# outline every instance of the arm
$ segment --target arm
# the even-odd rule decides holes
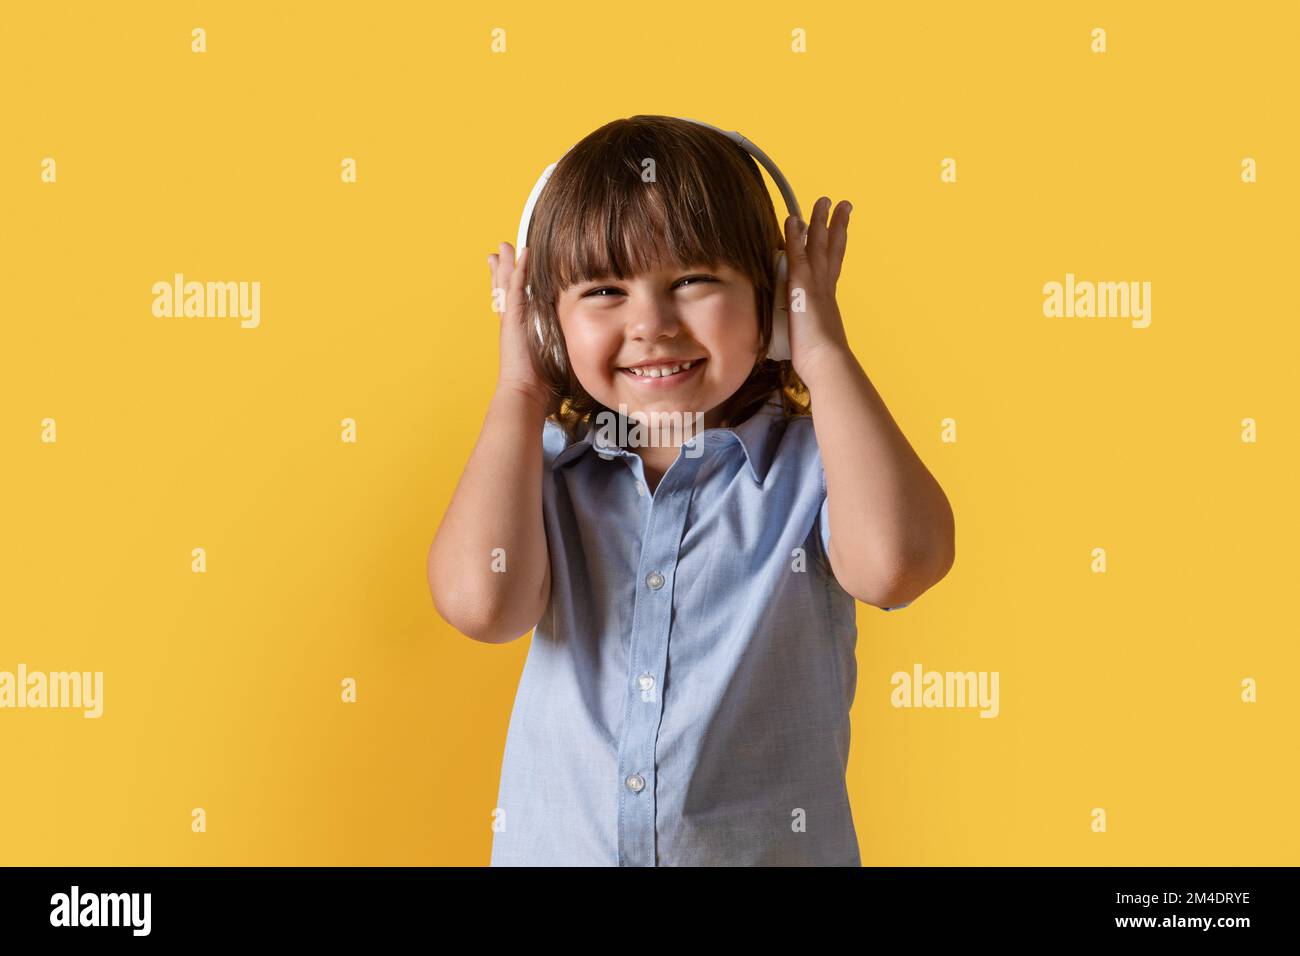
[[[531,396],[510,387],[499,387],[493,396],[481,432],[430,549],[428,567],[430,589],[439,614],[457,630],[477,640],[495,644],[514,640],[534,627],[545,610],[550,588],[550,567],[542,515],[543,429],[546,409]],[[494,571],[504,559],[506,571]],[[504,552],[494,557],[495,548]]]
[[[436,611],[455,629],[478,641],[506,643],[533,629],[545,611],[550,593],[550,567],[542,510],[543,450],[546,392],[537,377],[529,355],[526,283],[528,256],[526,247],[515,269],[514,253],[508,242],[501,244],[501,254],[488,256],[495,306],[502,314],[500,376],[480,434],[429,551],[427,574]]]
[[[828,512],[831,530],[829,553],[832,570],[844,589],[863,602],[885,608],[910,602],[946,575],[954,560],[954,517],[945,493],[906,440],[852,352],[821,362],[806,383],[813,396],[814,427],[826,475]]]
[[[815,204],[808,227],[789,219],[785,228],[791,298],[791,346],[795,369],[812,394],[814,426],[826,476],[830,536],[829,557],[837,581],[857,599],[883,608],[909,602],[945,576],[955,560],[954,517],[946,495],[907,441],[851,351],[834,294],[846,246],[850,203],[840,203],[828,226],[825,219],[831,201],[824,196]],[[803,309],[793,308],[796,289],[803,293]]]

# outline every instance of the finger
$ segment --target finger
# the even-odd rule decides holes
[[[498,244],[498,250],[495,255],[496,263],[495,285],[499,288],[508,288],[511,272],[513,268],[513,257],[508,255],[510,248],[509,244],[503,241]]]
[[[517,297],[514,292],[514,279],[517,272],[515,251],[508,242],[503,242],[499,245],[501,249],[500,266],[500,278],[501,286],[507,289],[507,310],[510,310],[510,302]]]
[[[831,203],[829,197],[823,196],[818,199],[814,206],[809,219],[807,242],[807,251],[810,268],[814,280],[820,281],[824,275],[827,255],[827,235],[826,216]]]
[[[847,228],[852,207],[847,200],[840,203],[835,209],[831,217],[828,233],[827,264],[827,277],[832,286],[837,282],[840,273],[847,242]]]
[[[522,316],[526,297],[525,287],[526,283],[528,256],[529,250],[525,246],[517,267],[512,268],[509,280],[508,300],[511,304],[512,315]],[[513,248],[509,252],[513,260]]]
[[[492,256],[494,266],[495,278],[497,286],[501,286],[504,275],[502,268],[503,264],[505,243],[503,242],[498,244],[498,249]]]
[[[794,289],[802,287],[806,290],[809,283],[807,252],[804,239],[807,227],[792,215],[785,220],[785,247],[787,266],[788,295],[792,295]]]

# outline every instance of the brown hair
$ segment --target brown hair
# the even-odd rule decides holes
[[[745,383],[722,405],[722,427],[733,427],[748,419],[777,388],[786,417],[811,414],[811,397],[789,361],[766,358],[771,339],[775,250],[784,248],[783,236],[759,166],[743,148],[714,129],[670,116],[638,115],[608,123],[586,136],[560,160],[534,208],[528,231],[530,303],[540,321],[541,335],[529,334],[534,366],[550,395],[546,416],[563,426],[572,442],[579,424],[607,409],[584,389],[572,371],[556,311],[559,294],[568,286],[607,274],[626,280],[661,262],[727,264],[752,279],[762,345],[757,363]],[[643,162],[654,160],[654,180],[643,180]]]

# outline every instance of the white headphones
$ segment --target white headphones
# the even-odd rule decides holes
[[[772,336],[767,357],[777,360],[790,359],[787,277],[787,265],[784,250],[775,250],[776,281],[775,286]],[[801,219],[801,213],[793,191],[776,164],[760,149],[738,132],[729,132],[702,121],[686,119],[687,121],[716,130],[742,147],[766,169],[780,191],[790,214]],[[546,167],[530,193],[522,215],[517,236],[516,251],[517,256],[525,248],[534,207],[559,161]],[[540,342],[542,337],[540,318],[534,314],[534,326]],[[557,365],[562,365],[562,356],[557,354],[555,358]]]

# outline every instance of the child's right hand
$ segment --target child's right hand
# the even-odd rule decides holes
[[[507,242],[501,242],[499,253],[487,256],[492,282],[494,309],[502,308],[500,363],[498,386],[516,389],[534,398],[545,408],[550,394],[536,372],[531,359],[529,337],[534,334],[526,289],[530,250],[526,246],[517,264],[513,247]],[[496,290],[504,290],[504,304]]]

